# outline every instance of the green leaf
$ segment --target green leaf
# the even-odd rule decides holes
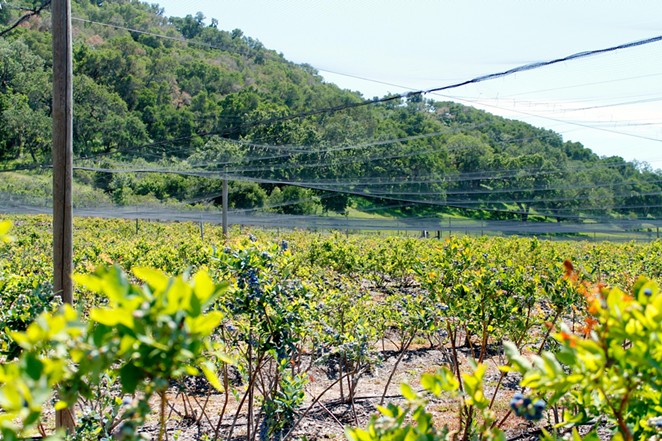
[[[135,276],[141,280],[147,283],[154,291],[159,292],[163,292],[167,289],[169,282],[169,278],[162,272],[158,270],[152,268],[144,267],[136,267],[131,270]]]
[[[199,299],[197,295],[193,295],[190,299],[189,309],[191,318],[192,317],[197,317],[201,315],[202,313],[202,304]]]
[[[188,366],[184,366],[185,371],[187,375],[192,376],[196,376],[199,374],[199,370],[193,366],[187,365]]]
[[[389,417],[394,417],[397,416],[393,414],[392,410],[388,407],[380,406],[382,405],[377,405],[376,407],[379,412],[383,415]]]
[[[509,341],[504,341],[503,345],[505,354],[513,366],[514,370],[520,373],[523,373],[531,370],[532,366],[531,364],[525,357],[521,356],[517,347],[515,344]]]
[[[25,370],[29,377],[35,381],[39,380],[43,372],[43,364],[34,354],[30,353],[26,353],[25,358]]]
[[[438,397],[440,396],[442,392],[446,392],[455,393],[459,388],[459,382],[453,373],[448,368],[444,367],[433,374],[429,373],[424,373],[421,377],[421,385],[428,391]]]
[[[12,226],[12,222],[8,220],[4,220],[6,221],[0,221],[0,242],[4,242],[6,243],[10,242],[13,238],[12,237],[8,235],[8,233]]]
[[[577,360],[576,352],[573,349],[566,346],[562,346],[555,355],[558,360],[562,363],[567,366],[574,366]]]
[[[19,439],[18,435],[9,427],[2,427],[0,430],[1,430],[2,436],[1,438],[5,441],[18,441]],[[11,423],[6,423],[9,424]]]
[[[352,441],[372,441],[378,439],[372,437],[368,432],[362,429],[355,428],[351,428],[347,427],[345,430],[345,434],[348,439]]]
[[[124,393],[132,394],[135,392],[140,381],[142,381],[143,377],[142,371],[130,363],[126,364],[120,368],[120,380],[122,385],[122,389]]]
[[[583,441],[600,441],[600,437],[598,436],[597,432],[594,430],[583,436]],[[624,439],[620,433],[616,433],[612,439],[612,441],[616,441]]]
[[[91,291],[95,293],[103,293],[103,280],[96,275],[92,274],[76,274],[72,277],[75,283],[81,285]]]
[[[215,367],[212,362],[207,361],[207,362],[202,363],[199,367],[202,371],[205,377],[209,382],[216,390],[220,392],[224,392],[224,389],[216,373]]]
[[[187,323],[192,333],[195,333],[201,336],[207,336],[211,334],[219,325],[223,318],[223,314],[219,311],[212,311],[202,316],[194,318],[187,317]]]
[[[411,386],[406,383],[402,383],[401,386],[401,392],[404,398],[410,401],[415,401],[418,397],[416,393],[411,387]]]
[[[132,315],[125,312],[127,311],[112,309],[95,309],[90,312],[90,319],[100,324],[112,327],[122,324],[123,325],[130,329],[134,329],[134,320]]]
[[[192,292],[192,288],[187,284],[183,280],[180,276],[170,280],[170,285],[167,289],[165,298],[166,300],[165,308],[163,309],[162,314],[171,315],[176,313],[181,310],[186,309],[187,311],[190,306],[190,301]]]
[[[94,274],[84,275],[74,275],[74,280],[88,289],[96,293],[105,295],[111,302],[111,304],[118,304],[127,298],[130,288],[130,284],[122,270],[117,266],[107,268],[103,267],[98,268]]]
[[[622,433],[621,432],[617,432],[612,436],[611,441],[625,441],[625,439]],[[585,436],[583,440],[584,441],[599,441],[599,439],[596,434],[593,434],[593,436],[589,438],[590,437]]]
[[[215,287],[213,282],[209,274],[205,271],[200,271],[193,276],[194,287],[194,291],[195,295],[199,300],[201,304],[205,304],[209,298],[213,295],[215,291]]]
[[[23,421],[23,423],[26,428],[29,427],[38,422],[41,416],[41,411],[35,410],[31,410],[28,414]]]

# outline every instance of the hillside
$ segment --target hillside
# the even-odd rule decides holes
[[[74,0],[74,146],[77,166],[88,168],[76,171],[77,182],[106,193],[115,203],[126,204],[149,199],[187,202],[218,201],[221,177],[231,178],[231,206],[304,214],[319,211],[345,212],[348,206],[379,208],[399,216],[428,215],[451,211],[472,217],[556,220],[660,217],[662,207],[660,173],[618,157],[600,158],[584,145],[563,140],[559,134],[451,102],[438,102],[418,96],[359,106],[365,97],[324,82],[314,68],[289,62],[282,55],[238,30],[222,30],[223,23],[201,15],[166,18],[159,6],[130,0],[100,1]],[[49,14],[47,9],[0,40],[0,166],[6,170],[50,163],[50,131],[51,47]],[[13,2],[1,3],[0,31],[13,23],[22,13]],[[131,173],[138,168],[169,173]]]

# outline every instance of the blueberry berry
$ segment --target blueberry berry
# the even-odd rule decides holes
[[[528,397],[526,397],[520,393],[515,393],[510,402],[510,407],[512,408],[516,415],[524,418],[528,421],[536,421],[542,419],[544,411],[546,407],[546,402],[540,399],[534,402]]]
[[[544,400],[538,399],[533,405],[535,409],[540,409],[542,412],[546,407],[546,403]]]

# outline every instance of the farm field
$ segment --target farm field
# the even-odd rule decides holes
[[[4,361],[0,388],[3,436],[52,433],[54,411],[49,392],[59,386],[61,403],[76,402],[77,439],[139,439],[345,439],[544,439],[543,428],[562,439],[573,425],[581,428],[575,439],[651,439],[662,410],[660,322],[662,301],[657,285],[662,277],[662,244],[555,242],[527,238],[453,237],[444,240],[233,228],[227,241],[213,225],[90,219],[75,219],[74,265],[77,276],[74,309],[42,317],[34,326],[27,327],[40,313],[60,308],[51,290],[51,222],[49,216],[10,216],[12,241],[0,242],[0,343]],[[23,366],[33,393],[20,389],[21,373],[10,366]],[[418,438],[417,430],[435,434],[436,438]],[[12,408],[12,392],[25,400]],[[372,420],[381,404],[382,418]]]

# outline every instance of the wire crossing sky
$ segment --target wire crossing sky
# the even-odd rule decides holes
[[[441,85],[453,84],[499,72],[507,72],[515,66],[533,65],[598,48],[606,48],[662,35],[662,27],[657,19],[662,14],[662,2],[635,0],[628,2],[605,2],[597,0],[558,3],[540,0],[489,2],[474,0],[459,2],[380,0],[291,0],[274,2],[267,0],[223,1],[201,0],[195,1],[165,0],[160,2],[167,15],[183,16],[201,11],[208,19],[216,18],[223,30],[241,29],[246,35],[260,40],[266,47],[283,53],[288,60],[313,65],[329,81],[348,89],[360,91],[367,98],[417,91],[431,91]],[[619,155],[628,160],[648,161],[654,168],[662,168],[662,110],[658,102],[662,94],[662,42],[641,47],[615,51],[578,60],[560,62],[556,65],[455,89],[452,95],[431,94],[430,98],[441,100],[450,99],[540,127],[550,128],[562,134],[565,140],[578,141],[603,156]]]

